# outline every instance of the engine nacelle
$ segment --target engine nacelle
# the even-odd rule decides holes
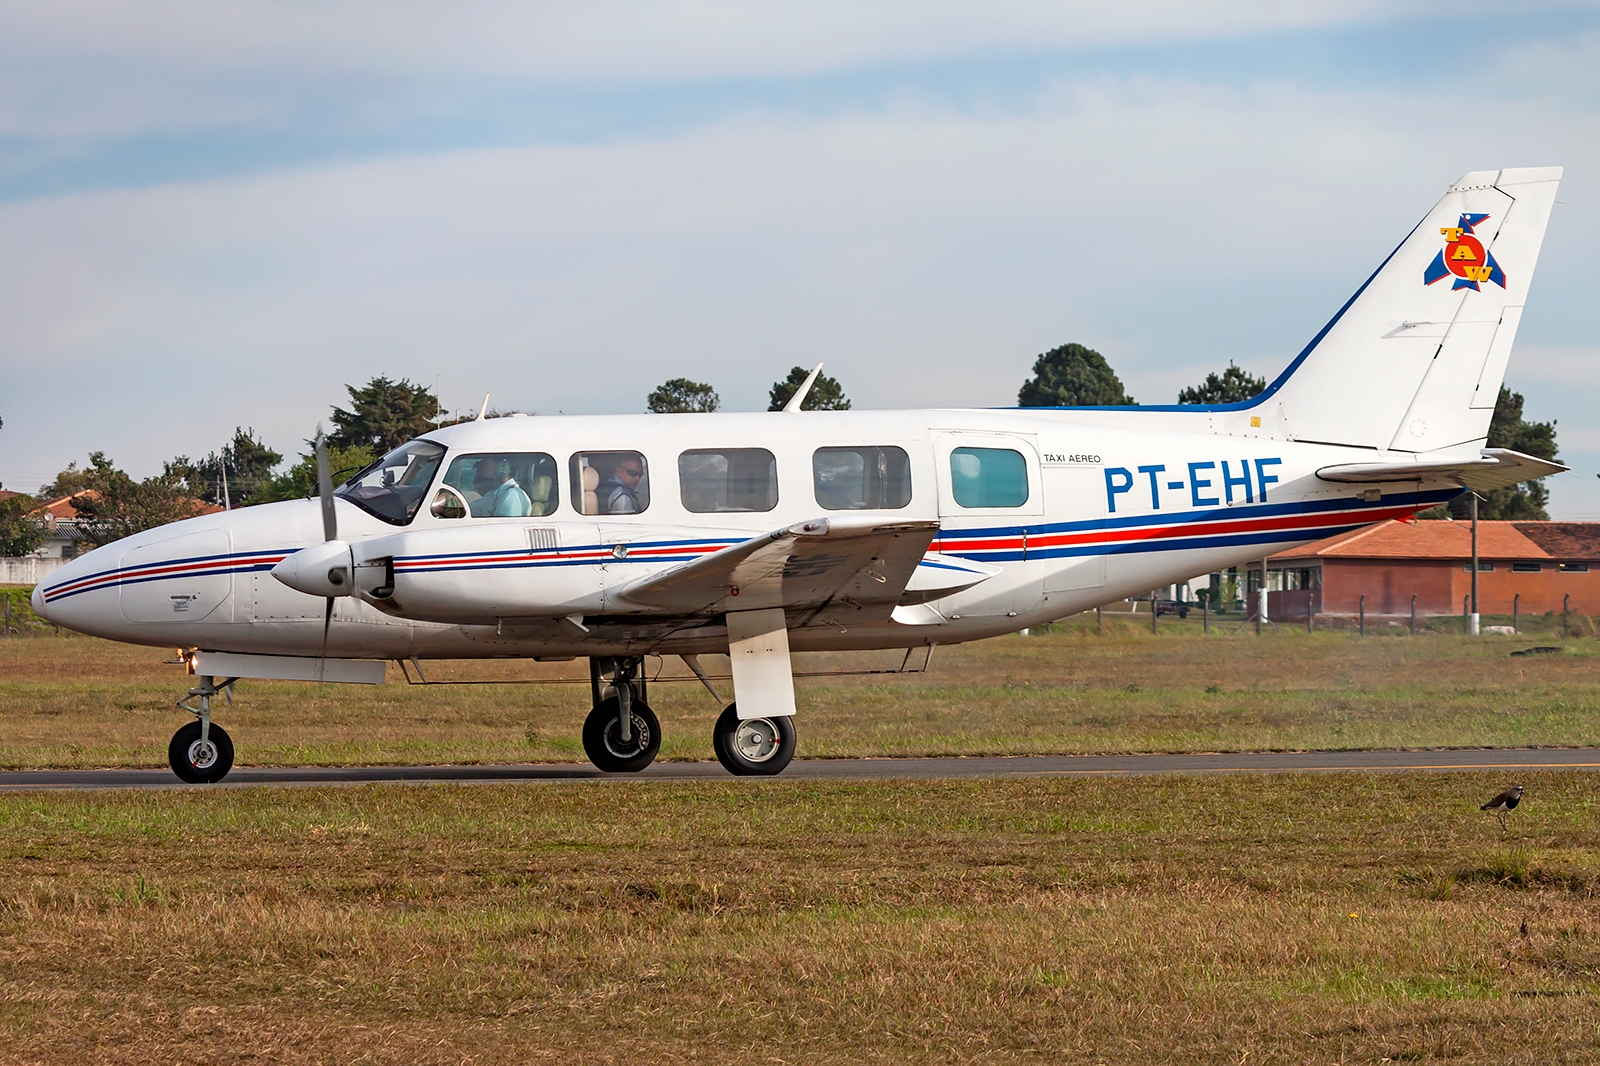
[[[355,583],[355,563],[350,545],[338,540],[330,540],[298,551],[281,560],[270,572],[275,578],[290,588],[309,595],[325,598],[355,595],[357,591]]]

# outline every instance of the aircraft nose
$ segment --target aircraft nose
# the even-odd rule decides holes
[[[109,592],[97,590],[97,571],[105,570],[109,561],[105,549],[99,549],[73,560],[47,576],[36,585],[30,598],[30,604],[37,615],[55,625],[86,632],[96,616],[105,613],[107,595],[113,598],[111,603],[114,610],[116,592],[113,587]]]

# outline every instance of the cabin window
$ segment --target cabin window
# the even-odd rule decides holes
[[[959,506],[971,508],[997,508],[1020,507],[1029,500],[1029,490],[1026,462],[1021,453],[1010,449],[962,447],[953,450],[950,459],[953,496]]]
[[[1559,572],[1578,573],[1587,573],[1590,565],[1586,562],[1564,562],[1558,564],[1558,568]]]
[[[704,449],[685,451],[679,456],[680,491],[683,508],[693,513],[767,512],[775,508],[779,499],[775,458],[771,452],[760,448],[742,449]]]
[[[360,471],[336,490],[336,494],[383,521],[395,525],[407,525],[415,516],[446,452],[444,447],[431,441],[418,439],[401,446]]]
[[[911,482],[908,455],[902,448],[891,446],[818,448],[813,455],[814,490],[817,503],[826,510],[897,509],[907,507],[911,498]]]
[[[460,491],[448,485],[442,485],[437,491],[429,510],[434,517],[444,519],[456,519],[464,517],[469,513],[468,503]]]
[[[1542,568],[1540,562],[1512,562],[1512,571],[1519,573],[1540,573]]]
[[[593,451],[573,454],[570,461],[573,500],[580,513],[586,515],[623,515],[643,512],[649,505],[649,480],[648,467],[643,456],[637,451]]]
[[[557,508],[558,496],[556,459],[545,453],[505,452],[466,453],[452,460],[430,506],[431,513],[440,518],[477,517],[524,517],[549,515]]]

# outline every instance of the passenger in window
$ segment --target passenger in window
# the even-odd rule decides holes
[[[470,507],[471,502],[479,498],[481,494],[475,490],[475,470],[471,467],[464,464],[459,460],[451,465],[445,476],[444,484],[456,490]]]
[[[460,476],[462,493],[474,515],[488,515],[490,506],[487,502],[479,503],[495,491],[497,484],[495,476],[496,461],[490,457],[483,457],[473,464],[469,473],[464,471]]]
[[[633,514],[641,512],[640,487],[645,472],[642,457],[635,453],[624,453],[616,458],[610,474],[599,482],[596,491],[600,512],[604,514]]]
[[[498,459],[488,458],[479,461],[476,470],[476,483],[481,496],[470,504],[473,515],[499,517],[527,517],[533,512],[530,497],[518,484],[513,475],[510,461],[503,457]]]

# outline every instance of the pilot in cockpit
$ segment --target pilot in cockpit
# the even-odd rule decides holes
[[[509,517],[525,517],[532,514],[532,504],[529,496],[517,483],[512,473],[511,463],[506,457],[481,459],[477,464],[475,471],[475,487],[481,496],[470,503],[471,513],[476,516]]]

